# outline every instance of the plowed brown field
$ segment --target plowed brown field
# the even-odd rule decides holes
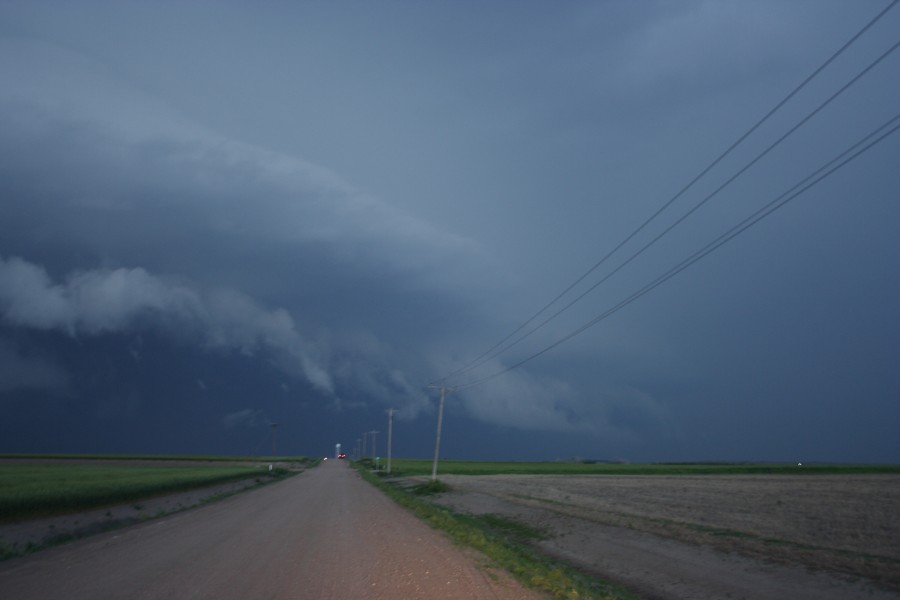
[[[848,598],[852,597],[897,598],[900,593],[900,475],[718,476],[497,476],[442,476],[453,490],[436,501],[463,511],[478,513],[494,513],[518,519],[549,532],[540,547],[585,569],[622,583],[652,598]]]

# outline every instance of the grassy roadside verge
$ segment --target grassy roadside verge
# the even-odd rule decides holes
[[[398,504],[406,508],[429,525],[446,533],[454,542],[477,550],[489,558],[492,564],[507,571],[529,588],[535,589],[556,598],[608,600],[637,600],[637,596],[620,587],[582,573],[565,563],[539,554],[528,546],[528,542],[541,537],[542,533],[519,523],[492,515],[473,516],[456,513],[423,500],[420,496],[440,491],[440,485],[427,484],[408,490],[389,484],[358,462],[354,463],[363,478],[382,491]]]

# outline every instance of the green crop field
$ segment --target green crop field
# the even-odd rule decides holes
[[[251,464],[241,465],[211,463],[207,465],[169,463],[165,464],[91,464],[87,461],[68,462],[60,461],[35,463],[13,462],[0,463],[0,522],[8,522],[32,517],[69,512],[127,502],[162,494],[186,490],[215,484],[267,475],[269,470]]]
[[[552,474],[557,475],[724,475],[757,474],[795,475],[808,474],[847,474],[900,473],[900,465],[804,464],[800,466],[793,464],[710,463],[696,464],[655,463],[651,464],[590,463],[582,462],[501,462],[448,460],[439,462],[438,475]],[[392,459],[392,474],[406,476],[431,475],[432,461],[428,459]]]
[[[0,460],[7,459],[30,459],[95,460],[138,461],[158,460],[167,461],[235,462],[307,462],[312,459],[302,456],[235,456],[213,455],[179,455],[157,454],[58,454],[0,453]]]

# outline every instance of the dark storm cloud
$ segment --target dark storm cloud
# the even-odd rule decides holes
[[[0,391],[37,415],[37,398],[103,396],[103,419],[127,419],[129,415],[186,411],[232,433],[262,429],[286,406],[311,413],[309,428],[370,428],[387,405],[399,406],[401,422],[418,427],[434,412],[423,385],[460,367],[513,329],[631,231],[877,12],[884,3],[685,2],[521,4],[478,6],[361,3],[246,6],[238,4],[10,3],[0,6],[0,309]],[[781,458],[808,451],[822,458],[896,459],[898,450],[880,424],[896,423],[898,318],[896,233],[898,184],[895,141],[887,143],[719,252],[598,326],[517,370],[449,397],[447,418],[479,438],[460,446],[475,455],[542,456],[529,442],[533,433],[549,446],[543,456],[602,455],[655,459]],[[587,298],[507,353],[455,381],[464,382],[497,372],[546,346],[612,306],[794,183],[893,113],[900,90],[892,57],[723,193]],[[609,268],[649,239],[885,49],[898,16],[891,14],[661,219],[653,224]],[[148,376],[177,370],[168,386]]]
[[[184,285],[167,283],[139,268],[75,272],[63,285],[52,282],[42,268],[18,258],[5,260],[0,256],[0,312],[6,324],[43,330],[57,329],[74,336],[79,334],[94,335],[138,331],[149,324],[156,324],[178,336],[195,332],[201,344],[211,347],[232,347],[246,354],[253,354],[259,346],[266,346],[281,353],[280,361],[290,371],[292,365],[312,383],[323,391],[332,392],[333,386],[329,376],[309,356],[309,344],[300,338],[289,314],[281,308],[267,312],[243,294],[230,290],[199,292]]]
[[[54,392],[64,390],[68,382],[68,376],[64,369],[51,360],[41,356],[30,356],[23,353],[15,344],[0,338],[0,392],[7,392],[21,390],[42,390]]]
[[[490,262],[473,242],[440,231],[355,190],[328,171],[299,160],[219,138],[195,127],[182,127],[147,99],[132,96],[121,110],[107,98],[99,105],[83,97],[85,86],[53,86],[55,75],[64,72],[69,80],[80,75],[94,88],[91,97],[131,96],[116,85],[96,76],[92,65],[39,45],[11,44],[12,56],[35,55],[37,72],[3,98],[4,155],[4,238],[11,255],[0,262],[0,296],[6,324],[87,335],[138,331],[155,326],[178,338],[192,333],[206,347],[227,346],[250,354],[261,345],[280,352],[274,360],[287,372],[304,376],[321,390],[335,394],[333,378],[360,397],[400,398],[410,419],[422,408],[423,394],[409,373],[394,365],[391,334],[383,331],[375,312],[415,314],[416,305],[446,303],[443,297],[461,277],[490,286],[484,264]],[[292,313],[280,307],[265,308],[249,294],[291,302]],[[333,400],[344,407],[349,401],[339,397]]]
[[[62,88],[54,91],[63,110],[51,111],[33,106],[19,107],[16,100],[7,99],[4,121],[5,136],[4,153],[9,193],[21,197],[4,206],[8,218],[34,227],[35,221],[67,240],[94,248],[95,252],[138,257],[143,247],[135,241],[154,246],[143,258],[155,261],[191,259],[193,246],[202,249],[209,245],[261,243],[273,248],[295,245],[326,246],[333,260],[360,265],[360,271],[375,269],[433,273],[435,265],[462,254],[478,255],[477,247],[463,238],[441,232],[347,186],[329,172],[305,162],[183,128],[166,120],[165,126],[153,123],[153,104],[146,103],[150,119],[117,121],[103,106],[81,105]],[[164,240],[167,236],[184,256],[167,256]],[[53,170],[52,179],[36,164]]]

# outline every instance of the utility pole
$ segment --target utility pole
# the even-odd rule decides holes
[[[432,473],[431,479],[433,482],[437,480],[437,470],[439,455],[443,410],[445,397],[447,389],[445,386],[439,386],[440,392],[440,396],[437,426],[435,446]],[[437,386],[429,386],[432,387],[439,387]]]
[[[272,428],[272,454],[273,460],[277,455],[277,451],[276,453],[277,445],[277,428],[279,424],[275,422],[271,422],[270,424]]]
[[[363,432],[362,437],[362,458],[365,458],[367,455],[366,449],[368,432]]]
[[[371,433],[372,437],[372,446],[371,450],[373,459],[377,457],[376,446],[376,437],[377,433],[381,433],[379,431],[373,430],[368,433]]]
[[[356,460],[361,460],[362,456],[361,455],[361,449],[360,440],[358,437],[356,440],[355,452]]]
[[[392,422],[394,413],[397,412],[395,408],[391,408],[387,410],[389,427],[388,430],[387,455],[387,473],[390,474],[391,472],[392,446]]]

